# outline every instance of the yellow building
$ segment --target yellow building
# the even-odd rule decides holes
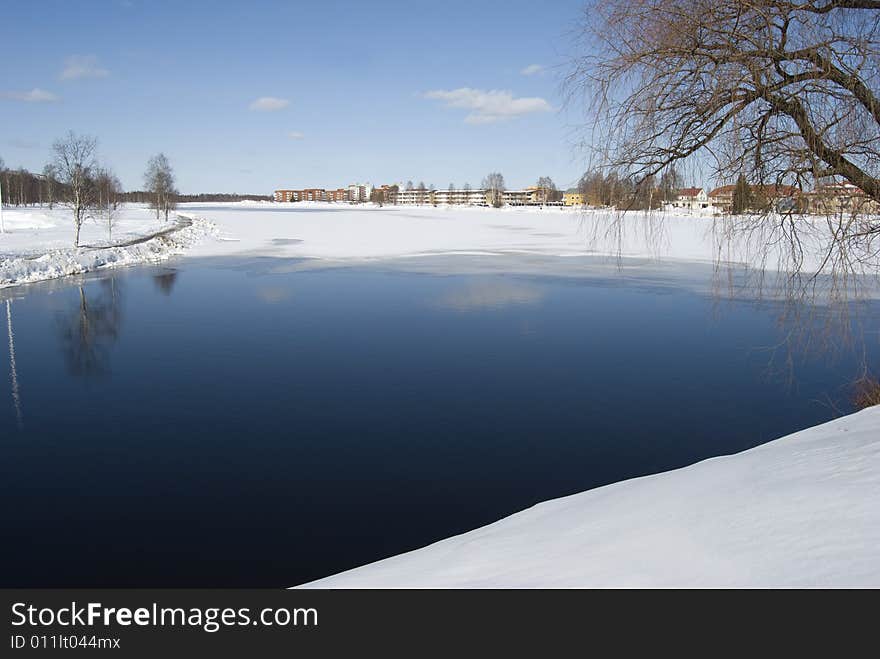
[[[573,192],[565,192],[563,196],[563,202],[564,206],[581,206],[585,205],[586,201],[585,195],[581,193]]]

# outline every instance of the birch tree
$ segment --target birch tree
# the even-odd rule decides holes
[[[156,210],[156,218],[159,219],[160,213],[164,213],[166,222],[171,209],[176,208],[176,197],[178,193],[175,187],[175,180],[173,170],[167,158],[162,152],[151,158],[148,162],[147,169],[144,176],[146,189],[151,193],[151,206]]]
[[[556,186],[550,177],[543,176],[539,178],[537,182],[538,194],[542,204],[553,201],[553,196],[556,191]]]
[[[88,136],[79,136],[71,131],[65,137],[54,142],[53,146],[55,171],[62,186],[62,202],[72,211],[74,226],[74,246],[79,247],[81,227],[94,208],[96,199],[96,189],[93,178],[97,166],[95,160],[97,142],[95,138]]]
[[[503,193],[505,189],[505,184],[503,175],[498,172],[492,172],[483,179],[482,185],[486,192],[487,203],[495,207],[499,207],[503,205]]]
[[[112,241],[112,230],[116,223],[122,203],[122,187],[120,181],[109,168],[99,168],[95,178],[95,183],[97,190],[97,209],[103,220],[108,232],[108,241]]]
[[[585,140],[598,162],[642,182],[675,163],[703,162],[718,180],[733,181],[740,173],[760,191],[794,186],[804,193],[824,179],[850,183],[868,198],[880,203],[880,0],[588,0],[583,13],[583,56],[574,58],[568,78],[569,102],[583,100],[588,118]],[[876,216],[846,217],[834,226],[825,264],[844,268],[877,260],[880,222]],[[786,240],[794,259],[790,266],[799,270],[803,224],[785,221],[766,241]],[[741,226],[743,231],[767,230],[766,215]]]

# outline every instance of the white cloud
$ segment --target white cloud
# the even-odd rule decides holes
[[[444,101],[448,107],[466,109],[471,111],[465,118],[465,123],[478,124],[485,124],[533,113],[552,111],[551,107],[547,101],[538,97],[524,97],[516,98],[509,91],[472,89],[464,87],[453,90],[438,90],[430,91],[424,94],[425,98]]]
[[[289,106],[289,100],[269,96],[257,98],[249,105],[250,109],[256,111],[277,111]]]
[[[525,76],[530,76],[543,73],[545,70],[545,66],[538,64],[531,64],[522,69],[520,73]]]
[[[1,95],[5,98],[25,102],[29,102],[33,103],[40,102],[54,102],[59,100],[58,96],[50,92],[37,88],[27,91],[18,91],[6,92]]]
[[[101,67],[96,56],[92,55],[73,55],[65,59],[65,65],[60,75],[60,80],[73,80],[89,78],[100,78],[107,77],[110,72],[106,69]]]
[[[287,135],[290,139],[299,140],[304,139],[305,135],[301,132],[295,131],[291,131],[287,133]]]

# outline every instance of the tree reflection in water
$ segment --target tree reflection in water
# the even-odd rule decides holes
[[[118,338],[122,320],[121,287],[114,276],[101,281],[97,296],[93,289],[87,294],[84,286],[80,284],[78,304],[67,317],[62,319],[59,327],[63,350],[69,371],[72,375],[88,377],[101,377],[110,374],[110,348]]]
[[[173,271],[164,272],[153,277],[154,284],[156,285],[157,289],[167,296],[171,294],[178,275],[177,271],[171,270]]]

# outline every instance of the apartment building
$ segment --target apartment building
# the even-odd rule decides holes
[[[295,190],[283,189],[275,190],[274,195],[274,200],[277,202],[289,202],[298,200],[297,196],[299,191]]]
[[[282,189],[274,191],[274,198],[276,202],[322,201],[325,202],[344,202],[349,201],[349,188],[340,188],[333,190],[328,190],[321,188],[309,188],[300,190],[288,189]]]
[[[398,204],[407,205],[470,205],[483,206],[487,205],[486,198],[486,191],[481,189],[461,190],[426,190],[413,189],[411,190],[399,190],[396,196]]]
[[[353,202],[364,203],[370,200],[373,188],[372,184],[366,183],[357,183],[348,185],[348,200]]]
[[[577,206],[582,206],[586,205],[586,195],[578,192],[565,192],[563,195],[563,205],[568,207]]]

